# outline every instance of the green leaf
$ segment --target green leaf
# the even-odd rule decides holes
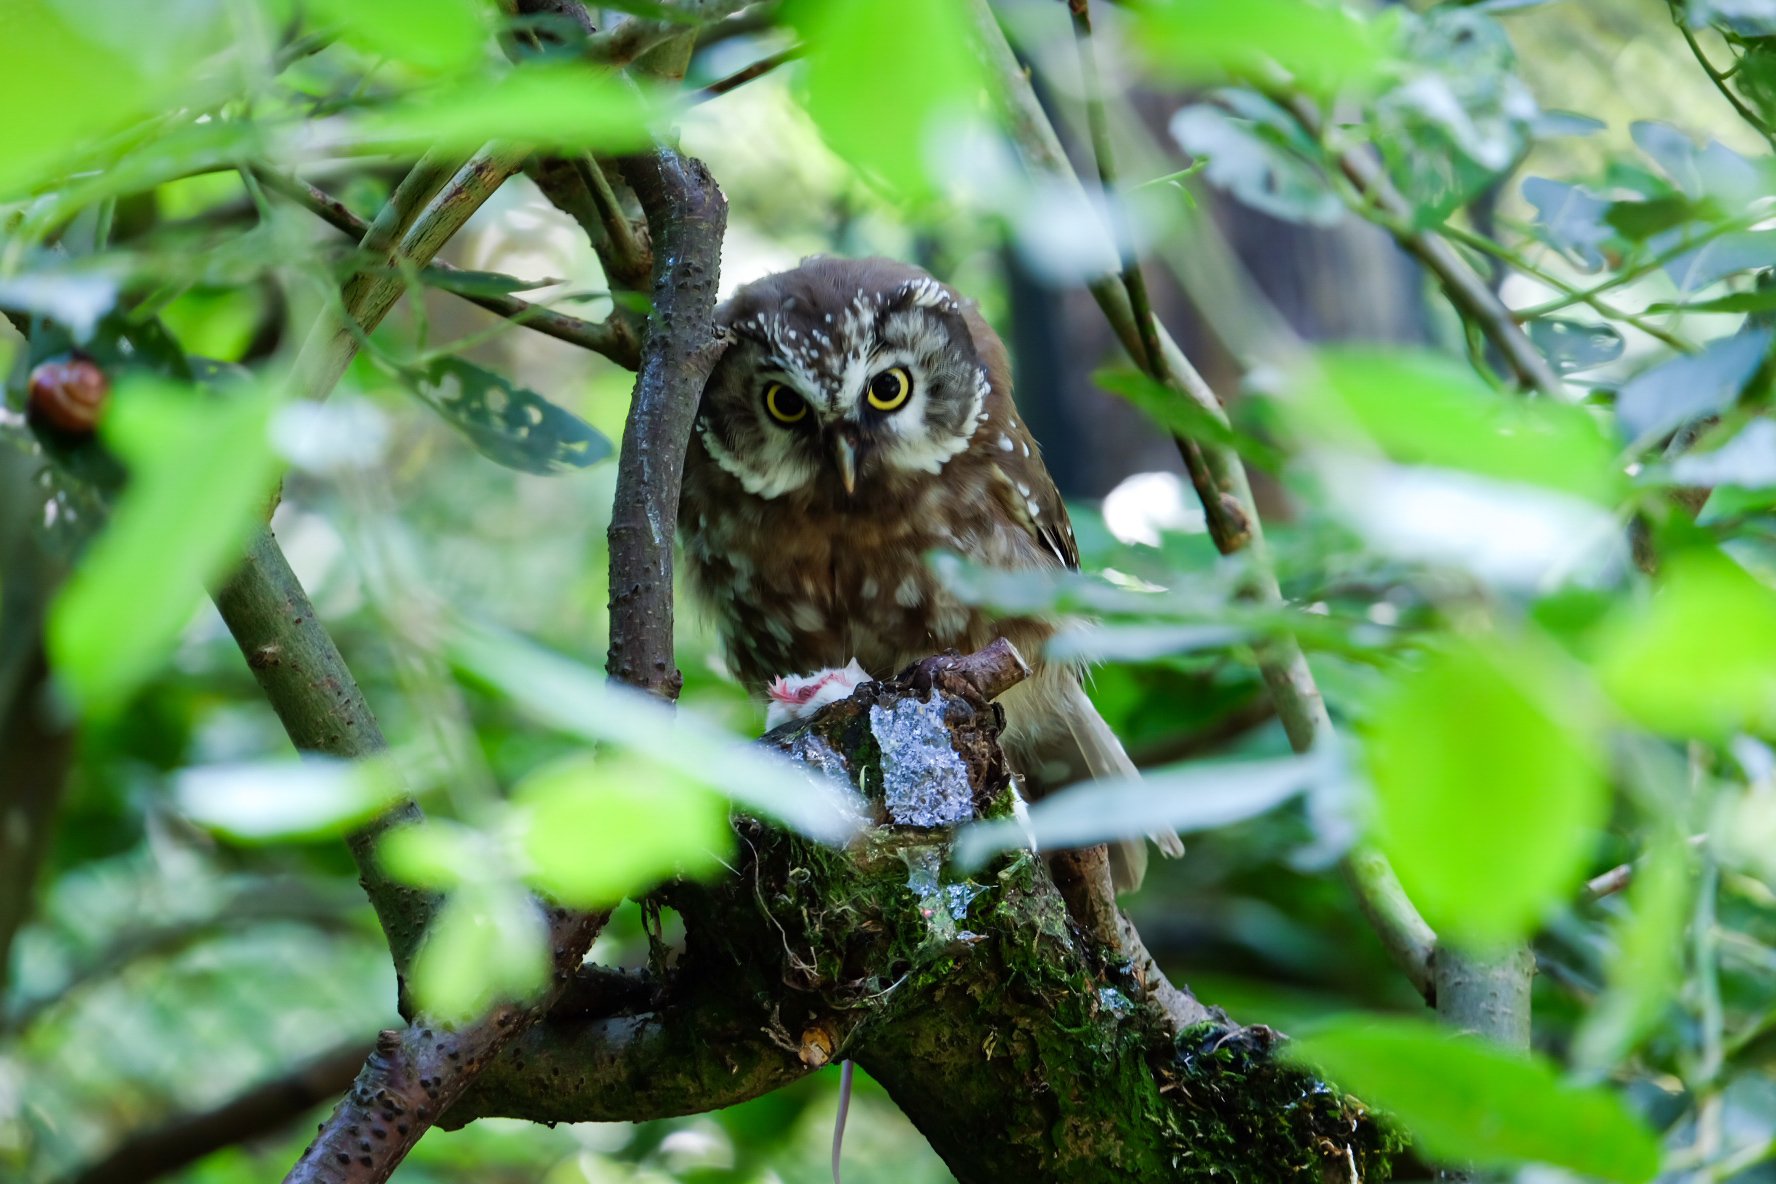
[[[534,901],[515,885],[471,884],[451,893],[438,913],[413,963],[412,978],[415,997],[422,1013],[446,1023],[462,1023],[478,1017],[498,1001],[531,999],[546,983],[551,966],[545,921]]]
[[[518,819],[518,842],[530,865],[526,879],[535,887],[569,906],[584,909],[609,907],[676,874],[701,875],[717,869],[734,842],[725,799],[671,769],[648,762],[634,751],[622,757],[597,759],[580,754],[530,774],[512,793]]]
[[[1752,313],[1776,310],[1776,286],[1750,291],[1729,293],[1712,299],[1690,302],[1655,302],[1646,308],[1647,313]]]
[[[490,10],[484,0],[308,0],[307,6],[316,25],[335,27],[344,40],[376,56],[391,58],[430,71],[456,71],[472,65],[490,48]]]
[[[1631,241],[1644,241],[1662,232],[1694,220],[1719,216],[1705,203],[1698,203],[1680,194],[1671,194],[1642,201],[1618,201],[1610,204],[1603,220]]]
[[[1637,374],[1620,388],[1616,401],[1618,421],[1623,433],[1634,442],[1650,442],[1685,423],[1721,413],[1735,404],[1754,375],[1766,364],[1776,335],[1767,330],[1743,330],[1736,334],[1709,342],[1699,354],[1674,356]]]
[[[478,833],[458,823],[428,817],[423,823],[397,827],[384,834],[377,843],[376,861],[393,877],[413,886],[435,890],[453,889],[466,882],[487,879],[486,841]]]
[[[1432,651],[1375,704],[1367,727],[1364,756],[1375,790],[1375,832],[1410,895],[1434,929],[1465,945],[1487,947],[1521,940],[1577,887],[1608,807],[1598,739],[1583,699],[1540,650],[1525,642],[1497,635],[1476,641],[1452,641]]]
[[[389,809],[405,795],[399,774],[387,760],[343,761],[313,756],[300,762],[286,761],[197,766],[180,771],[174,787],[181,812],[195,823],[242,842],[290,841],[340,837]]]
[[[165,660],[204,596],[204,587],[237,561],[251,532],[263,521],[279,469],[266,432],[274,400],[254,388],[236,388],[221,396],[142,376],[118,382],[100,433],[129,469],[130,479],[108,524],[54,601],[47,625],[48,650],[59,679],[84,713],[110,715]]]
[[[1157,72],[1197,83],[1228,78],[1251,80],[1268,85],[1274,81],[1270,62],[1282,66],[1303,89],[1322,95],[1379,82],[1388,66],[1391,23],[1361,19],[1335,2],[1318,3],[1313,0],[1149,0],[1133,7],[1136,21],[1131,41]]]
[[[468,296],[501,296],[549,286],[562,281],[551,278],[528,280],[500,273],[468,270],[428,267],[421,271],[420,278],[428,286]]]
[[[1612,927],[1614,946],[1608,962],[1606,992],[1587,1014],[1573,1041],[1572,1061],[1576,1067],[1599,1075],[1612,1069],[1661,1023],[1682,981],[1683,942],[1691,897],[1688,845],[1677,835],[1663,834],[1637,866],[1627,894],[1628,911]]]
[[[1305,391],[1285,409],[1298,415],[1309,438],[1339,440],[1354,446],[1370,441],[1396,462],[1464,470],[1500,480],[1542,486],[1612,505],[1625,490],[1625,479],[1615,464],[1614,450],[1597,420],[1584,408],[1547,399],[1530,401],[1502,399],[1466,366],[1437,354],[1355,347],[1320,351],[1316,370],[1304,375]]]
[[[214,22],[155,19],[150,6],[120,6],[97,21],[83,5],[54,0],[8,0],[0,10],[0,110],[7,112],[0,124],[0,199],[38,183],[74,154],[89,149],[96,140],[172,101],[191,81],[193,68],[202,56],[217,47],[226,19]]]
[[[844,842],[857,833],[863,823],[841,785],[816,775],[806,766],[742,741],[687,711],[676,712],[640,691],[607,681],[605,676],[514,636],[464,629],[449,640],[449,653],[458,668],[565,734],[634,749],[661,768],[726,793],[740,808],[770,816],[816,839]]]
[[[1623,606],[1605,626],[1598,645],[1597,670],[1605,688],[1626,713],[1649,728],[1673,736],[1723,739],[1740,730],[1767,731],[1776,725],[1776,594],[1728,556],[1714,550],[1694,550],[1675,555],[1665,564],[1650,602]]]
[[[1105,368],[1092,373],[1093,384],[1130,402],[1162,428],[1174,434],[1231,447],[1260,467],[1271,471],[1281,466],[1281,457],[1277,450],[1263,441],[1242,433],[1191,400],[1138,371],[1125,368]]]
[[[494,77],[452,81],[422,89],[352,117],[346,135],[348,141],[383,147],[404,146],[420,150],[435,146],[470,153],[489,141],[529,144],[539,149],[614,152],[638,150],[649,142],[649,127],[662,113],[661,105],[633,85],[624,83],[610,72],[575,63],[529,63]]]
[[[904,200],[924,202],[942,194],[943,138],[949,127],[979,118],[979,97],[987,84],[963,7],[946,0],[788,0],[782,12],[807,46],[801,98],[824,139],[838,154]]]
[[[1612,203],[1577,186],[1541,177],[1528,177],[1520,186],[1524,199],[1537,211],[1534,226],[1537,236],[1586,270],[1595,272],[1606,262],[1599,248],[1616,236],[1604,220]]]
[[[1338,1020],[1284,1046],[1286,1057],[1311,1066],[1360,1099],[1391,1113],[1413,1136],[1426,1158],[1493,1168],[1538,1163],[1627,1184],[1651,1181],[1660,1169],[1658,1142],[1616,1094],[1601,1088],[1574,1087],[1561,1081],[1553,1065],[1542,1057],[1517,1054],[1474,1037],[1455,1034],[1426,1021],[1376,1018]]]
[[[483,455],[508,468],[543,475],[587,467],[612,455],[612,443],[589,424],[530,390],[452,355],[438,358],[415,378],[415,391],[446,420],[463,432]]]

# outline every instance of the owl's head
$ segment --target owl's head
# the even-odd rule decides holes
[[[969,444],[984,417],[994,377],[1004,372],[1003,350],[971,306],[917,267],[888,260],[817,257],[742,287],[717,314],[734,339],[706,386],[695,428],[709,457],[755,496],[768,499],[799,491],[837,502],[874,495],[917,474],[935,474]]]

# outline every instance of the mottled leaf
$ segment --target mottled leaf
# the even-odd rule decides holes
[[[580,418],[560,408],[537,393],[452,355],[436,359],[413,380],[416,392],[455,427],[462,431],[482,454],[504,466],[526,472],[545,475],[586,467],[612,455],[612,443]]]
[[[1620,357],[1625,346],[1620,331],[1608,324],[1549,317],[1531,320],[1526,327],[1530,340],[1560,374],[1566,374],[1602,365]]]

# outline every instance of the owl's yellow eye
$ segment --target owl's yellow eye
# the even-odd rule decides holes
[[[774,420],[786,425],[793,424],[805,418],[809,409],[807,402],[797,393],[781,384],[773,383],[766,388],[764,399],[765,407]]]
[[[868,405],[878,411],[889,412],[899,409],[908,400],[912,387],[910,375],[905,368],[897,366],[877,374],[870,381],[866,394]]]

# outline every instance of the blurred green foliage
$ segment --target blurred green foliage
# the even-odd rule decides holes
[[[1078,371],[1057,384],[1020,371],[1020,398],[1048,398],[1097,425],[1085,374],[1165,428],[1236,449],[1257,474],[1284,609],[1250,602],[1248,558],[1218,559],[1180,481],[1074,511],[1085,573],[1040,581],[937,560],[967,597],[1099,618],[1068,654],[1110,658],[1090,684],[1099,706],[1144,765],[1184,761],[1183,787],[1208,755],[1251,762],[1172,816],[1210,826],[1129,905],[1169,973],[1239,1019],[1306,1033],[1300,1054],[1406,1125],[1426,1155],[1495,1163],[1532,1179],[1776,1179],[1776,736],[1776,431],[1770,430],[1776,6],[1757,0],[1630,6],[1508,0],[1369,6],[1310,0],[1151,0],[1092,9],[1128,200],[1113,207],[1145,254],[1168,323],[1209,322],[1229,426],[1126,370],[1083,325],[1096,314],[1051,290]],[[609,604],[604,537],[630,376],[452,297],[511,293],[597,319],[618,299],[584,237],[523,177],[508,182],[449,247],[460,273],[422,272],[322,406],[289,384],[302,343],[364,259],[262,179],[297,172],[371,218],[424,149],[467,154],[494,138],[567,153],[620,154],[677,125],[729,194],[728,284],[823,250],[919,258],[1011,330],[1030,315],[1024,268],[1066,287],[1103,259],[1102,208],[1030,181],[959,3],[788,3],[708,34],[688,63],[696,87],[795,43],[799,60],[707,103],[596,64],[577,25],[530,40],[494,4],[187,0],[90,12],[68,0],[6,0],[0,12],[0,362],[0,473],[29,495],[0,500],[0,545],[29,530],[39,551],[0,551],[0,611],[58,587],[46,627],[60,710],[80,723],[64,799],[0,992],[0,1176],[49,1184],[175,1115],[200,1111],[395,1021],[393,974],[336,833],[387,798],[386,769],[297,768],[238,651],[202,600],[284,479],[274,527],[392,739],[390,763],[434,819],[384,845],[393,870],[449,897],[414,974],[420,1000],[448,1016],[534,989],[547,970],[532,887],[586,907],[613,903],[677,874],[720,874],[726,795],[796,826],[831,825],[816,799],[786,798],[781,771],[733,749],[762,723],[690,605],[678,616],[682,730],[595,695]],[[824,1177],[834,1089],[828,1073],[721,1114],[621,1127],[538,1128],[498,1121],[426,1136],[402,1181],[810,1181]],[[1306,342],[1325,307],[1289,319],[1250,280],[1293,241],[1329,243],[1360,228],[1438,240],[1478,275],[1562,381],[1546,398],[1513,391],[1490,326],[1422,284],[1424,341]],[[1422,1011],[1329,867],[1359,837],[1380,842],[1431,922],[1463,945],[1531,940],[1539,965],[1532,1060],[1382,1014]],[[1254,652],[1282,634],[1300,638],[1342,738],[1301,787],[1268,775],[1286,746],[1255,672]],[[108,368],[115,396],[96,449],[25,416],[31,367],[78,349]],[[853,1182],[947,1178],[887,1097],[863,1082],[845,1156]],[[1066,132],[1080,119],[1077,49],[1061,6],[1005,3],[998,10]],[[232,1184],[283,1172],[304,1140],[291,1133],[216,1152],[178,1178]],[[669,962],[682,935],[628,903],[594,950],[609,965]],[[1300,251],[1295,279],[1341,306],[1383,299],[1357,267],[1312,281],[1332,256]],[[1043,440],[1052,458],[1137,440],[1065,433]],[[1400,202],[1383,202],[1345,165],[1372,159]],[[623,751],[641,735],[671,750],[654,764]]]

